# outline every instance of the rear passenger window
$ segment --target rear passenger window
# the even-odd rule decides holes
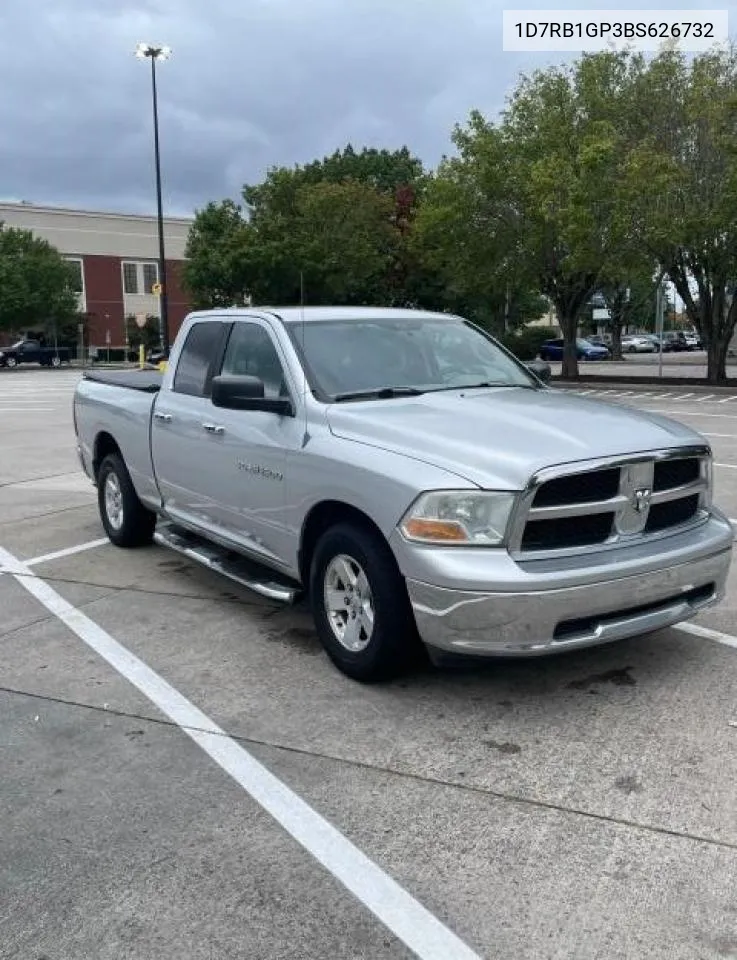
[[[194,324],[189,332],[177,365],[172,391],[184,394],[203,397],[209,395],[211,378],[210,373],[211,364],[220,349],[223,327],[221,322],[205,321]]]

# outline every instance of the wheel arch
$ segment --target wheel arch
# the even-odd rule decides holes
[[[301,583],[307,588],[309,584],[309,573],[315,549],[320,537],[327,529],[342,522],[354,524],[379,536],[391,552],[391,547],[384,533],[378,525],[366,512],[346,502],[334,499],[328,499],[313,505],[303,521],[298,552],[298,565]]]
[[[92,464],[94,477],[97,478],[101,464],[107,455],[115,453],[122,456],[120,448],[114,437],[108,431],[101,431],[95,438],[93,453],[93,460]]]

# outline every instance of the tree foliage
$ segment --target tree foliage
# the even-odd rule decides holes
[[[414,262],[407,241],[424,175],[421,162],[405,148],[395,151],[367,149],[358,152],[350,147],[304,166],[271,169],[262,183],[243,187],[244,211],[231,201],[212,203],[197,215],[187,247],[186,283],[198,305],[214,306],[242,302],[247,295],[261,303],[298,304],[304,290],[310,304],[329,303],[344,304],[409,302],[422,298],[421,268]]]
[[[16,331],[45,326],[51,322],[62,323],[74,317],[78,307],[74,269],[48,241],[34,237],[31,231],[6,226],[0,221],[0,330]]]
[[[737,322],[737,306],[733,294],[737,281],[737,52],[734,48],[718,49],[690,60],[672,51],[658,57],[640,79],[637,99],[642,138],[628,157],[625,179],[627,207],[632,213],[633,231],[644,248],[658,260],[682,299],[689,318],[701,334],[708,352],[708,380],[715,382],[725,379],[727,350]]]
[[[185,288],[191,293],[194,307],[226,307],[243,304],[248,294],[251,279],[249,269],[249,243],[252,232],[242,215],[241,208],[229,199],[218,203],[212,202],[198,212],[188,237],[183,277]]]

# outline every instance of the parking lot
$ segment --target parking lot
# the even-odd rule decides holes
[[[28,960],[346,960],[419,957],[423,960],[575,960],[641,958],[700,960],[737,957],[737,569],[726,602],[683,627],[553,659],[499,662],[439,672],[429,666],[393,685],[360,686],[340,675],[322,653],[305,610],[278,607],[159,547],[123,552],[103,541],[94,491],[79,469],[74,446],[71,399],[78,371],[0,370],[0,758],[0,957]],[[705,434],[714,448],[716,501],[737,523],[737,396],[665,387],[624,390],[581,388],[580,393],[671,415]]]

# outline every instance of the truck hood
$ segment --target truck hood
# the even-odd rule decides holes
[[[706,443],[703,437],[684,425],[664,417],[600,401],[586,399],[555,390],[533,390],[515,387],[456,391],[432,392],[415,397],[332,404],[327,413],[328,426],[334,436],[380,448],[434,465],[487,489],[523,489],[533,474],[542,468],[585,460],[657,450],[675,446]]]

